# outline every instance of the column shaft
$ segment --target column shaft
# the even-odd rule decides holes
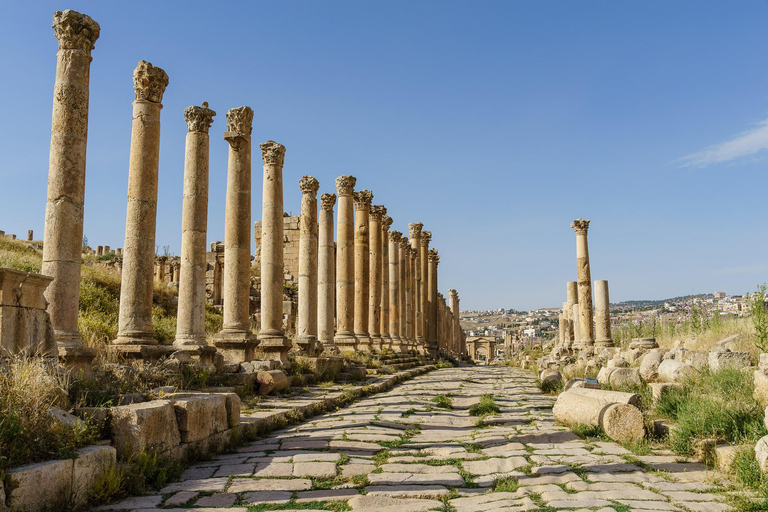
[[[333,210],[336,200],[335,194],[325,194],[321,195],[321,208],[319,216],[319,250],[318,273],[318,338],[322,345],[325,352],[332,354],[339,351],[333,342],[334,334],[335,283],[334,275],[335,255],[335,248],[333,235],[334,231],[334,221]]]
[[[577,219],[572,224],[577,236],[577,267],[580,320],[580,333],[579,346],[583,349],[590,347],[594,345],[594,335],[592,301],[591,277],[587,237],[587,233],[590,220]]]
[[[336,178],[336,186],[338,198],[337,229],[336,284],[336,297],[337,305],[336,309],[337,321],[336,335],[334,340],[340,351],[345,352],[355,351],[357,343],[354,334],[355,263],[355,249],[354,244],[355,234],[353,195],[356,178],[346,175]]]
[[[354,330],[357,341],[357,349],[361,351],[371,351],[371,341],[368,330],[370,274],[370,262],[369,217],[371,202],[374,195],[369,191],[363,190],[355,193],[354,197],[355,207],[355,232],[354,236],[355,278]]]
[[[299,256],[298,307],[297,336],[296,340],[297,344],[305,355],[316,356],[318,301],[318,239],[317,206],[316,194],[319,187],[318,181],[313,177],[304,175],[299,181],[302,194],[300,225]]]
[[[610,308],[608,285],[608,281],[604,280],[598,280],[594,282],[595,298],[595,320],[596,324],[595,341],[595,346],[603,348],[614,346],[611,333]]]
[[[382,347],[381,324],[382,269],[382,233],[381,226],[382,218],[386,213],[386,209],[380,205],[372,205],[370,209],[369,226],[369,263],[370,271],[368,304],[369,302],[368,331],[370,336],[372,349],[380,351]]]
[[[382,220],[381,241],[382,291],[380,300],[381,306],[381,318],[380,329],[382,337],[382,348],[392,349],[392,339],[390,327],[390,302],[389,297],[390,291],[389,289],[390,285],[389,228],[392,223],[392,218],[385,214]]]
[[[389,323],[389,332],[392,339],[392,347],[394,351],[398,352],[402,351],[400,332],[400,267],[399,244],[402,234],[397,231],[390,231],[388,240],[389,246]]]
[[[410,259],[408,255],[409,246],[407,238],[403,236],[398,240],[399,270],[399,310],[400,314],[399,331],[403,350],[410,350],[410,346],[408,336],[408,313],[407,300],[409,284],[407,279],[409,275],[408,268]]]

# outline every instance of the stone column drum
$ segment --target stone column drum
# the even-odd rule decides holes
[[[369,246],[369,214],[373,195],[368,189],[354,193],[355,213],[355,233],[354,238],[355,272],[354,330],[357,341],[357,349],[361,351],[371,351],[371,340],[368,332],[370,263]]]
[[[302,193],[301,212],[300,222],[298,296],[298,314],[296,343],[304,355],[313,356],[317,354],[317,334],[318,260],[318,238],[317,205],[316,195],[319,188],[319,181],[313,177],[304,175],[298,182]]]
[[[613,347],[614,343],[612,339],[610,315],[610,307],[608,285],[608,281],[604,280],[598,280],[594,282],[595,300],[595,321],[596,325],[595,334],[595,348],[604,348]]]
[[[414,265],[412,270],[413,288],[413,314],[412,322],[413,330],[413,336],[420,351],[425,351],[425,339],[423,330],[424,326],[424,315],[421,310],[422,286],[422,277],[420,259],[421,236],[423,227],[423,223],[409,223],[409,240],[414,257]]]
[[[578,283],[575,281],[569,281],[567,284],[566,307],[564,313],[566,316],[567,323],[566,328],[566,333],[567,349],[572,349],[576,341],[574,330],[573,305],[578,303]]]
[[[334,276],[335,256],[334,231],[334,223],[333,209],[336,202],[335,194],[328,193],[320,195],[321,209],[319,215],[319,237],[318,284],[318,340],[322,344],[323,352],[330,356],[338,353],[338,349],[334,343],[335,277]]]
[[[54,331],[60,359],[70,369],[88,371],[97,351],[83,346],[81,334],[78,329],[78,321],[82,247],[89,98],[89,77],[92,51],[100,33],[100,25],[88,16],[71,10],[55,12],[53,19],[54,32],[58,42],[57,64],[53,100],[51,138],[42,266],[41,273],[54,278],[44,293]]]
[[[421,317],[420,327],[426,348],[429,353],[436,354],[436,341],[434,344],[429,338],[429,324],[430,320],[429,305],[429,289],[428,276],[430,263],[428,253],[432,235],[431,231],[426,231],[422,230],[420,239],[419,254],[419,258],[420,292],[419,309]]]
[[[392,349],[392,337],[390,333],[389,290],[390,284],[389,234],[390,227],[393,222],[392,218],[385,214],[382,219],[381,243],[382,251],[381,259],[382,271],[382,290],[380,302],[381,306],[381,319],[380,330],[382,338],[382,349]]]
[[[123,354],[129,357],[151,359],[167,352],[158,348],[151,349],[145,347],[158,345],[152,323],[153,281],[158,184],[160,125],[160,115],[163,94],[169,81],[166,72],[146,61],[140,61],[133,74],[135,94],[129,168],[128,199],[119,312],[119,323],[117,339],[113,342]]]
[[[240,106],[229,110],[226,115],[227,128],[222,137],[229,143],[225,220],[223,283],[223,329],[213,338],[213,343],[227,361],[240,362],[253,360],[258,340],[251,330],[250,310],[251,212],[251,136],[254,113],[250,107]]]
[[[165,256],[158,256],[157,259],[156,275],[156,279],[159,283],[163,283],[165,281],[166,269],[167,262],[168,258]]]
[[[400,334],[400,314],[401,308],[400,291],[400,264],[399,247],[402,233],[395,231],[390,231],[388,235],[389,251],[389,331],[392,342],[392,348],[394,352],[402,352],[402,340]]]
[[[371,348],[378,351],[382,349],[381,322],[382,268],[381,258],[382,254],[382,238],[381,224],[382,218],[386,213],[386,208],[380,205],[372,205],[370,209],[369,224],[369,264],[370,270],[368,307],[368,331],[371,342]]]
[[[173,345],[178,348],[193,348],[207,346],[205,329],[206,275],[206,249],[209,171],[209,129],[216,113],[208,107],[208,103],[203,101],[202,106],[190,106],[183,111],[188,128],[186,140],[182,216],[181,271],[179,277],[179,297],[176,336]]]
[[[574,340],[579,340],[581,339],[580,318],[580,304],[572,304],[571,314],[573,321],[574,336]],[[573,347],[578,348],[577,342],[575,341]]]
[[[336,187],[338,198],[337,229],[336,278],[337,325],[334,343],[341,352],[356,351],[357,341],[354,334],[355,265],[355,249],[354,245],[355,235],[353,195],[356,178],[348,175],[336,177]]]
[[[449,289],[449,305],[453,315],[453,332],[454,338],[452,343],[453,349],[456,354],[461,354],[461,336],[460,319],[459,296],[457,290],[453,289]],[[511,337],[510,339],[510,346],[511,344]]]
[[[287,355],[292,345],[286,337],[283,328],[283,297],[284,275],[283,185],[282,174],[286,147],[273,141],[268,141],[260,145],[264,162],[262,212],[261,275],[261,326],[258,351],[264,358],[279,362],[284,368],[290,365]]]
[[[428,334],[428,339],[431,347],[430,352],[434,354],[437,348],[437,328],[438,324],[437,301],[438,290],[437,269],[440,257],[435,249],[428,250],[428,267],[427,276],[428,298],[427,318]]]
[[[580,329],[579,348],[584,349],[588,348],[594,345],[594,335],[592,301],[591,277],[588,248],[587,236],[590,220],[577,219],[571,225],[575,231],[577,236],[577,266],[578,288],[578,297],[580,316]]]

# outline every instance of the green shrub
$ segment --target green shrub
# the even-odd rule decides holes
[[[561,393],[564,389],[564,383],[562,379],[557,380],[553,381],[552,380],[543,382],[539,379],[537,379],[536,383],[543,393],[550,395],[557,395]]]
[[[519,488],[519,482],[517,477],[511,476],[502,477],[496,478],[493,482],[491,487],[493,492],[516,492]]]
[[[492,394],[484,394],[481,398],[479,403],[472,405],[469,409],[469,414],[475,416],[482,416],[500,412],[500,408],[495,402]]]
[[[452,398],[447,395],[439,394],[431,399],[437,406],[443,408],[448,409],[452,409]]]

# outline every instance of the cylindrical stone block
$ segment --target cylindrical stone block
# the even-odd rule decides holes
[[[389,229],[393,221],[391,217],[384,215],[382,219],[381,244],[382,250],[381,258],[382,274],[382,286],[380,302],[381,306],[381,315],[380,330],[382,337],[382,348],[386,348],[391,349],[392,343],[392,337],[390,333],[389,290],[390,285],[389,240]]]
[[[354,238],[355,272],[354,330],[357,341],[357,349],[363,351],[371,351],[371,342],[368,330],[370,271],[369,213],[373,195],[368,189],[354,193],[355,213],[355,233]]]
[[[326,193],[321,195],[321,209],[319,215],[319,232],[318,236],[319,242],[318,279],[318,339],[322,343],[324,352],[331,354],[339,351],[333,342],[334,336],[335,284],[334,271],[335,263],[334,224],[333,210],[336,200],[335,194]]]
[[[402,234],[397,231],[390,231],[388,235],[389,253],[389,325],[389,332],[392,339],[392,348],[397,352],[401,351],[400,322],[400,269],[399,244]]]
[[[354,335],[355,283],[355,233],[353,197],[356,178],[348,175],[336,177],[336,187],[338,199],[337,228],[336,279],[336,315],[337,321],[336,334],[334,340],[340,351],[354,351],[356,347],[356,339]]]
[[[594,345],[594,332],[593,321],[591,277],[587,236],[590,220],[577,219],[571,225],[575,231],[577,236],[577,266],[579,310],[580,314],[580,337],[577,341],[580,348],[585,349]]]
[[[299,254],[298,307],[297,336],[296,342],[304,354],[311,356],[316,355],[317,329],[318,264],[318,243],[317,202],[316,195],[320,184],[314,177],[305,175],[298,181],[302,194],[300,225]]]
[[[369,295],[368,304],[369,308],[368,321],[368,331],[371,341],[371,347],[375,350],[382,350],[381,322],[382,270],[382,242],[381,238],[382,234],[381,227],[382,218],[386,213],[386,208],[380,205],[372,205],[370,209],[369,222]]]
[[[595,299],[595,346],[600,347],[611,347],[614,345],[611,333],[610,308],[608,281],[604,280],[599,280],[594,282]]]

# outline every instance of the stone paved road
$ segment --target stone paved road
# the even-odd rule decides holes
[[[416,378],[389,391],[358,402],[334,413],[323,415],[240,448],[237,453],[218,456],[187,469],[181,482],[171,484],[156,495],[133,498],[97,510],[124,510],[147,512],[160,509],[176,511],[247,511],[250,504],[277,504],[309,510],[346,510],[378,512],[461,511],[596,510],[601,512],[646,511],[733,511],[709,483],[711,476],[701,464],[680,462],[671,455],[635,456],[617,444],[606,442],[589,443],[553,423],[551,412],[553,399],[540,394],[530,373],[515,368],[478,366],[438,370]],[[482,422],[468,411],[485,394],[493,394],[501,413]],[[443,408],[431,399],[439,395],[451,395],[452,409]],[[339,507],[339,501],[346,502],[348,508]]]

